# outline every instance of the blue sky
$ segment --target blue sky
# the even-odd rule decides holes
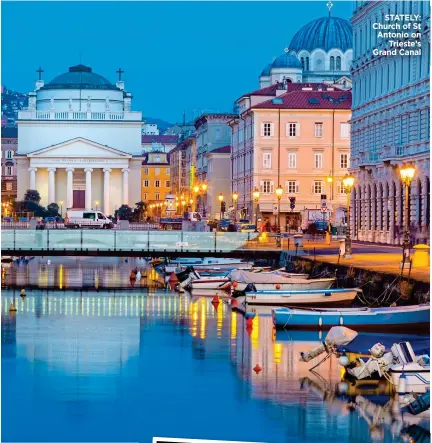
[[[20,2],[2,2],[2,85],[25,93],[33,89],[39,65],[43,67],[46,82],[78,62],[91,66],[95,72],[115,83],[118,66],[124,69],[125,88],[133,94],[133,109],[142,111],[144,116],[158,117],[173,122],[181,120],[184,109],[188,119],[194,118],[202,111],[231,112],[234,100],[244,93],[257,88],[259,75],[264,66],[281,53],[297,30],[306,23],[328,13],[325,2],[294,1],[288,2],[82,2]],[[332,14],[349,19],[352,11],[352,2],[334,2]]]

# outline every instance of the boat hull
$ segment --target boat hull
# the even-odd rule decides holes
[[[335,278],[328,278],[312,280],[297,278],[292,278],[293,281],[291,283],[289,277],[281,278],[284,279],[280,282],[274,283],[252,283],[257,291],[266,291],[277,290],[290,291],[313,290],[329,289],[335,282]],[[248,284],[243,282],[237,282],[238,284],[236,290],[243,293],[246,289]]]
[[[288,291],[276,290],[278,291],[247,292],[245,296],[241,296],[237,298],[238,302],[242,302],[248,305],[298,306],[302,305],[309,306],[313,305],[316,306],[340,304],[350,304],[357,294],[357,289],[330,289],[328,290],[310,290]]]
[[[220,287],[230,281],[229,280],[228,278],[200,278],[202,279],[193,280],[185,287],[188,289],[196,290],[207,289],[225,289]]]
[[[374,330],[383,329],[387,332],[391,330],[400,330],[404,327],[409,327],[411,332],[418,331],[429,331],[430,323],[430,307],[427,305],[417,305],[410,307],[378,308],[371,309],[365,308],[337,309],[322,310],[300,309],[291,309],[285,308],[273,309],[272,315],[274,325],[278,328],[282,328],[289,329],[293,328],[304,329],[329,329],[334,326],[343,325],[347,327],[353,327],[356,331],[361,330]]]
[[[399,381],[402,374],[404,374],[406,378],[405,387],[405,392],[398,394],[411,393],[411,392],[418,393],[425,393],[427,389],[430,389],[430,366],[422,367],[417,364],[410,364],[405,366],[401,365],[395,365],[391,367],[389,371],[394,388],[398,393]]]

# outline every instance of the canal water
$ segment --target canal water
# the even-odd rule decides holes
[[[309,370],[310,365],[298,361],[299,353],[317,345],[324,338],[317,332],[274,332],[269,315],[257,315],[248,329],[244,317],[222,301],[217,305],[212,304],[212,297],[183,295],[153,285],[119,290],[99,287],[107,267],[119,272],[118,282],[128,285],[129,264],[121,269],[119,262],[99,263],[92,260],[79,263],[87,277],[78,277],[76,263],[60,262],[35,266],[39,275],[32,275],[28,264],[7,269],[2,277],[4,288],[1,297],[2,376],[2,441],[26,442],[151,442],[154,436],[278,443],[289,442],[337,442],[404,441],[411,436],[417,441],[429,441],[429,435],[417,426],[397,431],[389,425],[373,423],[359,410],[350,411],[348,397],[334,394],[348,387],[341,382],[341,368],[334,359],[327,360],[313,374]],[[32,281],[24,300],[20,296],[20,289]],[[89,290],[81,290],[77,285],[79,278],[86,281]],[[98,288],[91,288],[90,275],[96,276]],[[389,399],[382,394],[378,403],[384,405]],[[9,312],[11,302],[18,308],[16,312]],[[37,281],[45,289],[37,289]]]

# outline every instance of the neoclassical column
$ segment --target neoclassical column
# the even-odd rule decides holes
[[[372,185],[370,189],[370,229],[374,232],[377,228],[377,210],[376,212],[377,207],[377,203],[376,201],[377,197],[376,192],[375,194],[376,189],[375,185]]]
[[[428,205],[427,184],[427,176],[422,179],[421,185],[422,193],[421,197],[422,201],[421,220],[422,229],[423,228],[427,226],[427,209]]]
[[[377,222],[376,225],[376,229],[379,231],[383,230],[382,219],[383,221],[383,217],[382,196],[382,187],[380,183],[379,184],[378,182],[376,199],[377,199],[376,205],[377,211],[376,218]]]
[[[72,168],[68,167],[67,169],[66,167],[67,177],[67,181],[66,208],[72,208],[73,206],[73,176],[74,168]]]
[[[370,230],[370,216],[371,206],[370,208],[371,201],[371,197],[370,188],[369,184],[366,184],[364,189],[365,191],[365,200],[364,198],[365,205],[365,209],[364,213],[365,219],[365,230],[368,231]]]
[[[32,167],[27,170],[30,172],[30,182],[29,189],[33,189],[32,190],[36,189],[36,174],[37,168],[33,167]]]
[[[110,215],[110,189],[109,191],[110,185],[110,177],[111,169],[109,168],[105,168],[103,169],[104,175],[104,212],[106,216]]]
[[[403,197],[403,193],[400,181],[395,182],[396,188],[396,206],[395,204],[397,216],[395,218],[395,225],[397,226],[399,235],[396,239],[395,243],[398,244],[400,243],[400,239],[403,238],[403,206],[401,201],[401,197]]]
[[[86,174],[86,179],[85,200],[85,205],[86,209],[91,209],[92,207],[92,188],[91,190],[92,184],[92,178],[91,173],[92,175],[93,169],[91,168],[85,168],[84,170]]]
[[[388,220],[389,204],[389,198],[388,194],[387,185],[385,182],[383,186],[382,205],[382,230],[387,231]]]
[[[128,197],[129,177],[128,175],[130,170],[127,168],[123,168],[122,171],[123,176],[122,177],[122,204],[128,205]]]
[[[49,167],[48,169],[47,167],[48,175],[48,204],[53,203],[55,203],[55,174],[56,168],[54,167]]]

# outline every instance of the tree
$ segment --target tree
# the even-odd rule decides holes
[[[140,201],[135,204],[137,206],[136,207],[133,214],[134,221],[139,222],[143,221],[144,217],[144,215],[147,209],[147,205],[145,202],[141,201]]]
[[[48,214],[46,209],[38,204],[37,202],[30,200],[25,200],[23,201],[19,201],[15,203],[14,208],[15,212],[18,213],[33,213],[33,216],[38,217],[46,217]]]
[[[52,203],[47,206],[47,213],[49,217],[55,217],[60,216],[59,211],[59,205],[56,203]]]
[[[126,220],[131,221],[133,217],[133,213],[132,208],[131,208],[127,205],[122,205],[116,212],[116,217],[117,217],[121,220]]]
[[[36,190],[34,190],[28,189],[25,194],[24,199],[24,201],[30,201],[34,202],[39,203],[41,199],[39,192]]]

